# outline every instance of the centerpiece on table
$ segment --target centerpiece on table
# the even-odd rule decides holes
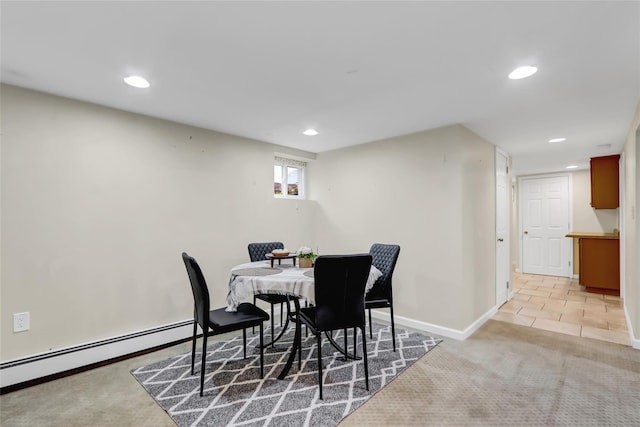
[[[314,262],[318,255],[314,253],[310,247],[303,247],[298,248],[297,254],[299,261],[299,268],[312,268]]]
[[[279,257],[285,257],[289,256],[290,252],[288,249],[284,248],[285,249],[274,249],[272,252],[272,256]]]

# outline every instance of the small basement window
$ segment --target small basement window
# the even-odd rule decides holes
[[[281,198],[293,198],[304,199],[305,195],[305,175],[306,163],[301,161],[279,157],[275,157],[274,162],[274,197]]]

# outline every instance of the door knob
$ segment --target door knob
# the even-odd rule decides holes
[[[527,235],[528,233],[528,231],[524,231],[524,234]]]
[[[502,238],[498,238],[498,242],[502,242],[505,240]]]

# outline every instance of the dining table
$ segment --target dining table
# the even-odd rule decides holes
[[[294,322],[296,326],[294,342],[286,364],[278,378],[285,379],[295,358],[296,352],[301,350],[301,324],[295,317],[300,308],[300,299],[304,300],[309,304],[315,304],[315,282],[312,268],[300,268],[299,266],[284,264],[272,267],[269,260],[242,263],[233,267],[230,272],[229,287],[226,311],[232,312],[237,310],[238,305],[242,302],[251,299],[253,295],[265,293],[285,295],[291,297],[288,301],[285,322],[278,336],[264,346],[268,346],[280,339],[286,331],[290,320]],[[382,275],[381,271],[372,265],[369,274],[365,288],[366,294]],[[355,355],[348,353],[346,348],[342,348],[335,342],[330,334],[325,334],[333,346],[346,357],[356,359]],[[294,303],[295,311],[291,310],[290,303]]]

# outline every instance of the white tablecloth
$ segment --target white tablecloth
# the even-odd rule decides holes
[[[254,294],[271,293],[297,296],[306,300],[311,304],[315,303],[314,279],[304,274],[314,270],[311,268],[301,268],[290,265],[274,265],[274,268],[283,270],[276,274],[255,276],[251,275],[238,275],[233,272],[251,268],[270,268],[270,260],[246,263],[232,267],[227,300],[227,311],[235,311],[241,302],[249,300]],[[382,274],[376,267],[372,265],[365,289],[365,293],[369,291],[375,282]]]

